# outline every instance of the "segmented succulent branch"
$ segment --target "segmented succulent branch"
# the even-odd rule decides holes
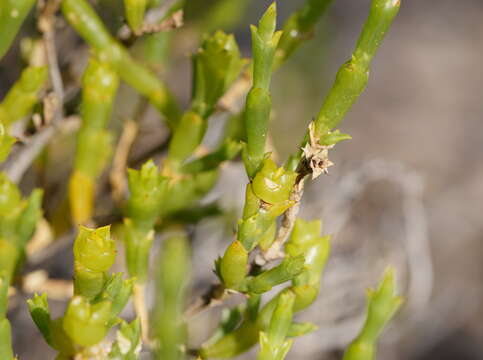
[[[145,283],[147,276],[149,257],[152,243],[154,239],[154,225],[159,215],[160,211],[166,191],[167,183],[167,179],[160,174],[159,170],[151,160],[144,164],[140,170],[129,170],[128,177],[130,196],[126,205],[126,217],[124,220],[124,237],[126,248],[126,261],[128,270],[131,276],[135,277],[138,282]]]
[[[319,291],[320,281],[329,253],[329,236],[320,236],[320,221],[308,222],[298,219],[290,239],[285,246],[288,259],[292,258],[297,262],[304,258],[302,270],[297,263],[294,270],[284,270],[282,276],[277,279],[276,283],[282,283],[291,280],[291,285],[283,290],[259,310],[259,302],[255,302],[254,308],[250,309],[251,316],[246,316],[239,326],[216,341],[205,344],[200,351],[201,356],[208,358],[219,358],[232,357],[246,351],[259,341],[259,331],[266,332],[269,326],[281,297],[286,298],[293,296],[293,302],[291,306],[294,312],[300,311],[311,305],[315,300]],[[291,336],[300,336],[316,329],[312,324],[303,324],[291,323],[287,334]],[[268,292],[275,283],[269,278],[268,286],[262,289]],[[250,298],[257,299],[259,295],[248,292]],[[265,347],[277,347],[282,345],[265,344]],[[274,270],[267,270],[264,274],[269,273]],[[285,275],[289,273],[289,278]]]
[[[387,324],[398,310],[402,303],[402,298],[396,295],[396,288],[394,272],[392,269],[388,269],[385,273],[383,278],[379,286],[376,290],[368,290],[368,297],[367,316],[363,327],[355,340],[348,347],[344,355],[343,360],[374,360],[376,357],[376,345],[381,333]]]
[[[99,343],[104,339],[110,329],[122,321],[118,317],[131,296],[133,281],[129,279],[123,279],[120,273],[109,275],[108,271],[114,262],[115,254],[114,242],[110,236],[110,226],[93,229],[81,227],[74,243],[74,295],[70,300],[63,316],[52,320],[46,294],[40,296],[36,294],[28,302],[31,317],[46,341],[50,346],[59,352],[58,358],[68,358],[73,356],[90,357],[90,347]],[[132,351],[135,354],[139,353],[137,342]],[[131,339],[136,338],[133,333]]]
[[[34,190],[28,199],[23,199],[17,186],[8,179],[5,174],[0,173],[0,205],[0,273],[6,278],[8,282],[11,282],[17,270],[25,258],[25,247],[35,231],[37,223],[41,216],[42,190]]]
[[[169,148],[168,159],[175,163],[180,163],[187,159],[201,143],[205,133],[209,116],[214,112],[217,102],[238,76],[245,62],[241,59],[239,50],[233,35],[228,35],[219,30],[213,36],[205,38],[200,48],[193,57],[193,96],[191,109],[185,113],[175,131]]]
[[[0,272],[0,358],[8,360],[13,360],[14,358],[12,347],[11,334],[11,326],[7,318],[6,319],[7,311],[8,293],[9,283],[8,279],[5,275]]]
[[[244,159],[247,172],[250,178],[254,177],[262,162],[265,155],[265,149],[266,139],[270,117],[271,107],[270,83],[275,53],[282,33],[281,31],[275,31],[276,27],[276,3],[273,3],[267,10],[260,20],[258,27],[251,25],[253,61],[253,85],[247,96],[246,105],[244,115],[244,120],[247,137],[247,143],[246,152]]]
[[[318,21],[326,12],[334,0],[307,0],[301,8],[297,11],[288,19],[283,28],[283,32],[276,53],[275,62],[275,66],[278,66],[291,56],[304,41],[312,36],[316,25]]]
[[[161,255],[157,286],[157,302],[154,311],[154,316],[153,331],[159,343],[159,347],[156,351],[156,359],[167,359],[172,360],[185,358],[182,350],[186,345],[186,331],[183,316],[183,311],[185,300],[186,287],[188,282],[190,267],[188,240],[184,235],[170,237],[165,240]]]
[[[128,24],[135,33],[139,33],[144,21],[144,17],[146,9],[148,4],[148,0],[124,0],[125,12]]]
[[[0,104],[0,162],[4,161],[7,157],[10,151],[12,146],[15,142],[15,138],[9,135],[8,131],[11,125],[27,116],[31,112],[33,107],[38,101],[39,92],[46,83],[48,72],[46,66],[28,66],[22,73],[20,78],[9,91]]]
[[[106,127],[109,121],[119,82],[118,76],[108,63],[99,61],[95,58],[91,58],[83,76],[82,115],[82,124],[77,137],[77,145],[73,172],[69,184],[69,197],[72,217],[74,224],[84,224],[92,218],[97,179],[104,169],[110,157],[112,137]]]
[[[370,64],[400,7],[400,0],[373,0],[369,14],[362,30],[355,49],[350,60],[343,64],[337,73],[335,81],[324,102],[315,120],[315,136],[320,139],[340,123],[364,90],[368,81]]]

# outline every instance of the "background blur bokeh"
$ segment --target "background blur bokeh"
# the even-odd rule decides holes
[[[374,61],[368,88],[339,128],[352,135],[354,140],[342,143],[331,153],[335,164],[329,174],[310,184],[303,201],[302,218],[323,218],[326,233],[334,233],[333,250],[318,302],[299,316],[319,324],[320,330],[296,341],[288,359],[340,359],[340,351],[353,338],[361,324],[364,307],[364,289],[376,283],[386,265],[393,264],[398,270],[402,290],[406,295],[406,305],[385,334],[379,353],[380,360],[483,359],[483,2],[479,0],[402,0],[400,13]],[[314,38],[303,45],[293,58],[275,74],[273,83],[274,113],[271,136],[280,160],[294,150],[311,118],[316,114],[339,66],[349,57],[369,8],[370,0],[335,0],[328,14],[319,25]],[[241,163],[225,166],[220,182],[209,198],[223,197],[222,204],[230,215],[205,220],[192,229],[194,269],[193,297],[213,281],[212,264],[228,243],[242,201],[245,178]],[[52,354],[31,323],[23,298],[18,298],[11,309],[15,346],[21,359],[51,359]],[[189,26],[174,38],[173,55],[164,72],[178,96],[186,102],[189,96],[189,55],[198,43],[190,37]],[[67,151],[52,163],[50,203],[46,205],[49,214],[54,215],[64,189],[59,186],[70,169],[71,154]],[[238,25],[229,25],[236,35],[243,52],[248,55],[250,51],[248,23],[255,23],[269,1],[256,0],[250,4]],[[0,63],[0,93],[2,97],[21,70],[17,44]],[[66,246],[41,266],[48,268],[50,277],[70,278],[71,250]],[[218,314],[216,309],[198,317],[190,329],[195,342],[202,340],[208,324],[214,327]],[[69,29],[59,36],[59,49],[66,62],[72,49],[80,43]],[[147,119],[140,135],[158,142],[156,119]],[[303,1],[279,0],[280,22]],[[29,172],[23,184],[26,190],[37,182],[34,172]],[[57,139],[53,146],[69,147],[72,139]],[[126,105],[126,101],[116,109],[116,117],[121,118]],[[26,25],[23,36],[35,31],[32,23]],[[63,308],[63,302],[54,302],[54,312]],[[121,20],[112,12],[113,27]],[[129,89],[124,89],[120,96],[129,99]],[[216,123],[211,132],[216,137]]]

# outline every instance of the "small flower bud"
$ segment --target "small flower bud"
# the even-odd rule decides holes
[[[205,118],[213,111],[214,107],[220,98],[238,76],[245,63],[242,59],[235,39],[233,35],[228,35],[221,31],[217,31],[214,35],[205,39],[201,47],[193,57],[194,67],[194,98],[193,110]]]
[[[84,298],[80,296],[76,296],[70,301],[63,319],[63,328],[70,338],[77,344],[83,346],[91,346],[102,340],[107,333],[108,329],[107,324],[109,320],[111,308],[111,303],[107,301],[102,301],[92,305]]]
[[[166,188],[167,184],[167,179],[161,175],[159,170],[152,160],[150,160],[144,164],[140,170],[128,169],[128,182],[130,194],[126,210],[128,216],[139,225],[142,224],[148,229],[152,227],[158,215]]]
[[[239,285],[241,285],[245,278],[247,273],[248,255],[247,251],[242,244],[238,241],[234,241],[228,248],[223,256],[221,260],[220,267],[220,274],[222,278],[223,282],[227,288],[237,289]]]
[[[276,164],[269,158],[265,158],[262,169],[256,174],[252,184],[253,192],[262,200],[270,204],[277,204],[288,200],[297,176],[295,172],[285,170],[283,167],[277,168]]]
[[[74,255],[75,261],[79,262],[89,270],[97,272],[105,272],[113,265],[116,253],[114,240],[110,236],[110,225],[95,229],[91,229],[81,226],[79,233],[74,243]]]

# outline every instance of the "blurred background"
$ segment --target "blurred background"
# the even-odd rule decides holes
[[[343,132],[351,134],[354,139],[340,144],[330,153],[335,164],[328,175],[309,183],[303,202],[301,216],[306,219],[320,218],[325,223],[324,232],[333,234],[333,252],[327,267],[318,301],[298,317],[319,324],[319,330],[296,341],[287,359],[340,359],[342,350],[358,331],[363,320],[366,287],[375,285],[388,263],[396,267],[406,304],[383,337],[378,358],[382,360],[483,359],[483,66],[483,2],[479,0],[401,0],[401,11],[373,63],[368,88],[340,126]],[[282,161],[295,150],[311,118],[316,115],[339,66],[349,58],[370,5],[370,0],[335,0],[316,32],[274,76],[273,87],[274,113],[271,130],[274,148]],[[214,259],[221,254],[231,239],[235,223],[243,202],[243,190],[246,179],[241,162],[234,162],[224,167],[219,183],[204,201],[219,199],[225,214],[206,219],[191,228],[193,243],[193,298],[216,280],[211,270]],[[190,53],[197,49],[197,30],[212,31],[211,25],[234,32],[244,55],[250,55],[249,23],[256,23],[269,1],[248,1],[239,10],[241,17],[235,21],[222,12],[212,23],[201,25],[193,20],[213,1],[198,0],[198,9],[192,14],[186,13],[186,26],[175,34],[162,74],[184,104],[188,104],[190,92]],[[46,215],[55,222],[64,208],[65,181],[72,164],[72,137],[64,136],[49,146],[52,155],[41,178],[34,168],[24,176],[22,184],[26,192],[39,183],[47,187]],[[19,294],[10,311],[14,332],[14,345],[21,359],[50,359],[54,356],[31,323],[24,300],[28,295]],[[85,46],[68,27],[59,20],[58,44],[61,65],[66,66],[75,57],[80,58],[69,71],[73,77],[80,73],[87,57]],[[52,278],[70,279],[72,263],[71,249],[65,241],[47,256],[29,265],[26,271],[44,267]],[[145,116],[132,156],[143,147],[153,147],[152,156],[162,156],[162,150],[155,147],[164,141],[167,134],[154,111]],[[17,44],[0,63],[0,97],[5,93],[18,76],[23,65],[18,60],[20,48]],[[189,331],[195,345],[204,339],[207,327],[215,327],[219,314],[218,308],[195,317]],[[105,19],[115,31],[122,23],[122,8],[113,0],[98,0],[98,7],[110,7]],[[113,128],[119,130],[133,93],[125,86],[121,91],[113,120]],[[303,2],[299,0],[278,0],[280,24]],[[214,117],[206,142],[208,146],[216,138],[224,118]],[[35,34],[35,24],[32,18],[24,27],[22,36]],[[51,300],[54,313],[62,313],[63,300]],[[54,148],[67,149],[59,154]]]

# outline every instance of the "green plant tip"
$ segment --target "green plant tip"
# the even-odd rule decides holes
[[[79,233],[74,243],[74,259],[87,268],[93,271],[100,272],[107,271],[114,263],[116,253],[114,240],[110,237],[110,226],[106,226],[95,229],[90,229],[81,225]]]
[[[289,198],[296,180],[297,175],[295,172],[287,171],[282,167],[278,168],[274,161],[270,158],[266,158],[261,169],[254,178],[252,184],[253,192],[262,200],[270,204],[275,204],[287,201]]]

